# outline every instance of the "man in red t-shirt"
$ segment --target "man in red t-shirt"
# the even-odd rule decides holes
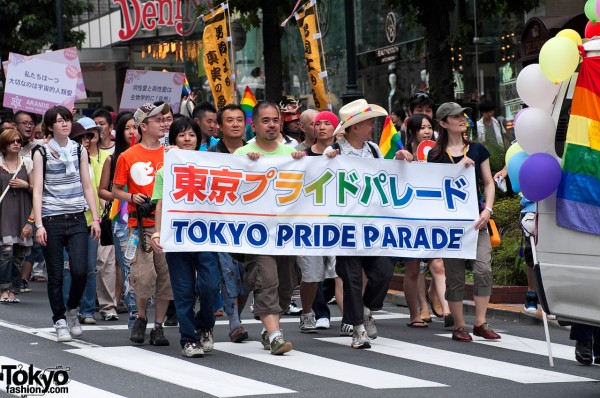
[[[130,236],[138,229],[139,243],[131,263],[130,281],[136,294],[138,314],[131,331],[130,338],[132,342],[140,344],[144,342],[147,322],[146,310],[154,289],[156,293],[155,324],[150,334],[150,344],[160,346],[169,345],[169,341],[165,338],[162,327],[169,302],[173,297],[165,255],[153,252],[150,242],[154,229],[154,209],[149,216],[141,217],[143,228],[138,228],[138,212],[140,205],[149,206],[153,191],[156,172],[164,165],[164,148],[160,141],[166,133],[164,116],[171,111],[167,103],[157,106],[147,102],[135,111],[134,120],[142,138],[140,142],[121,154],[117,161],[113,183],[113,192],[115,198],[128,203],[128,227]],[[129,191],[123,191],[126,185]]]

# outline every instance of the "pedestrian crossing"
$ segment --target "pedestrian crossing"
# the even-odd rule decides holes
[[[96,363],[141,375],[215,397],[274,396],[294,396],[303,393],[297,385],[290,386],[279,378],[252,378],[236,374],[226,363],[237,363],[246,368],[263,369],[264,373],[277,372],[308,375],[326,380],[330,383],[341,383],[375,391],[396,391],[393,395],[402,395],[406,389],[447,389],[460,384],[465,374],[472,374],[519,384],[584,383],[598,381],[592,378],[579,376],[576,365],[558,372],[546,366],[547,345],[545,341],[503,333],[500,341],[488,341],[474,336],[473,343],[457,343],[448,349],[433,348],[440,345],[433,341],[420,344],[381,336],[371,342],[371,350],[351,351],[349,337],[325,337],[321,335],[301,335],[314,340],[313,349],[295,349],[283,356],[274,356],[263,349],[260,341],[249,341],[239,344],[216,341],[214,352],[202,359],[190,359],[172,355],[173,349],[166,355],[148,346],[128,346],[104,347],[76,340],[64,352]],[[379,362],[390,358],[422,364],[423,368],[436,367],[447,371],[456,376],[437,381],[433,372],[424,371],[408,375],[402,374],[403,365],[377,369],[367,365]],[[69,396],[83,396],[87,398],[119,396],[73,379]],[[538,365],[531,366],[531,360],[525,365],[510,361],[492,359],[499,349],[535,356]],[[50,329],[36,329],[1,321],[0,326],[47,339],[56,338]],[[574,346],[552,343],[553,358],[574,362]],[[479,356],[460,352],[465,344],[484,347],[489,353]],[[0,355],[0,365],[20,363],[18,359]],[[431,334],[432,339],[450,339],[451,333]],[[336,347],[345,350],[343,355],[337,355]],[[93,330],[109,332],[114,329],[98,328]],[[210,359],[224,357],[226,361],[218,362]],[[0,392],[6,387],[0,381]],[[357,353],[350,358],[345,353]],[[394,319],[393,314],[388,314],[389,319]],[[291,318],[291,322],[297,322],[297,318]],[[245,324],[253,323],[249,319]]]

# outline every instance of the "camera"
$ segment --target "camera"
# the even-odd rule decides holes
[[[142,205],[137,205],[137,212],[139,217],[144,218],[149,218],[152,214],[152,213],[155,209],[155,204],[150,201],[150,198],[146,197],[144,203],[140,204]]]

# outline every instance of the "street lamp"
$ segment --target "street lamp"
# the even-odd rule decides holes
[[[347,83],[346,92],[340,96],[344,105],[355,100],[363,97],[363,94],[359,91],[356,83],[357,79],[356,38],[355,40],[354,10],[354,0],[346,0],[344,9],[345,13],[346,45]]]
[[[64,37],[62,17],[63,11],[63,0],[56,0],[55,8],[56,16],[57,42],[56,40],[57,49],[61,49],[64,48]]]

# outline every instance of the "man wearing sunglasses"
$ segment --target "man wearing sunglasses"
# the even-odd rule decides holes
[[[33,139],[33,133],[35,125],[36,119],[35,115],[28,112],[22,111],[18,111],[15,115],[15,120],[16,128],[21,136],[23,141],[23,145],[20,154],[21,156],[25,156],[31,158],[31,155],[34,148],[39,145],[43,145],[43,139],[40,143]]]

